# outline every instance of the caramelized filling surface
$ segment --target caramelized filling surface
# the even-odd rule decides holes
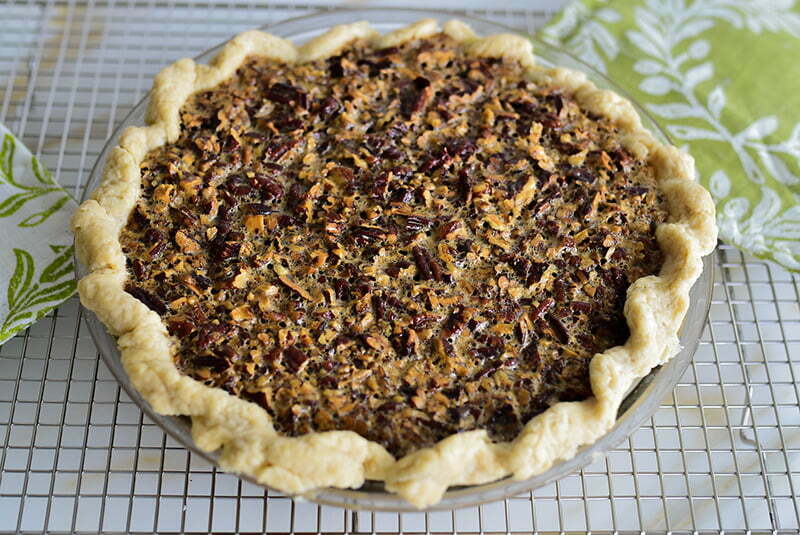
[[[296,66],[250,57],[229,81],[212,90],[195,94],[181,110],[182,132],[178,141],[151,151],[142,165],[141,197],[121,235],[130,273],[127,291],[161,315],[176,341],[175,363],[184,374],[260,405],[272,416],[277,431],[290,435],[329,430],[352,430],[401,456],[461,431],[484,428],[494,440],[513,440],[527,421],[555,402],[590,397],[588,366],[593,355],[625,341],[629,334],[622,312],[628,286],[640,277],[656,273],[663,262],[653,231],[667,214],[651,168],[622,149],[617,132],[607,121],[582,111],[566,92],[526,81],[522,67],[510,60],[466,57],[449,37],[438,35],[377,51],[361,41],[329,60]]]

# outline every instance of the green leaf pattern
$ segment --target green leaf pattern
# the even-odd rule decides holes
[[[0,342],[4,341],[23,326],[20,324],[34,317],[38,317],[73,294],[76,288],[72,258],[73,251],[71,246],[50,246],[57,255],[36,278],[35,258],[28,252],[21,249],[12,249],[17,262],[7,288],[7,300],[8,310],[0,329]],[[41,311],[41,305],[51,305],[46,309]]]
[[[800,7],[792,0],[577,0],[543,31],[543,37],[560,44],[623,85],[661,121],[678,145],[683,145],[695,156],[701,180],[706,184],[717,202],[721,238],[759,257],[775,260],[791,269],[800,271],[800,127],[796,112],[800,103],[800,84],[793,74],[800,51]]]
[[[0,183],[20,191],[5,198],[0,203],[0,218],[11,217],[19,211],[30,201],[47,196],[55,199],[51,204],[17,222],[17,226],[24,227],[31,227],[40,225],[65,205],[70,199],[69,195],[56,184],[50,172],[46,170],[35,156],[30,156],[30,167],[31,173],[41,185],[33,184],[25,184],[15,179],[15,167],[16,141],[13,135],[5,132],[0,149]]]
[[[602,7],[593,12],[597,20],[590,18],[590,8],[581,2],[574,2],[564,8],[557,18],[541,32],[540,37],[551,42],[560,42],[573,52],[589,63],[597,67],[601,72],[606,73],[604,59],[614,59],[620,51],[616,40],[603,24],[617,22],[621,16],[613,9]]]
[[[0,345],[18,331],[44,315],[75,292],[75,285],[72,239],[69,230],[69,219],[76,205],[69,195],[57,184],[49,171],[4,126],[0,124],[0,233],[3,237],[0,252]]]

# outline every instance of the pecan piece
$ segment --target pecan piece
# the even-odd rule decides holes
[[[250,194],[253,190],[253,187],[249,184],[240,176],[233,176],[225,183],[224,188],[231,193],[237,196],[242,196]]]
[[[293,373],[297,373],[309,359],[308,355],[306,353],[294,346],[285,347],[282,352],[284,365]]]
[[[629,186],[625,187],[625,191],[632,196],[641,196],[647,194],[650,190],[650,188],[642,186]]]
[[[572,301],[569,306],[575,311],[580,313],[584,313],[588,314],[593,308],[592,304],[588,302],[576,301]]]
[[[442,270],[437,260],[432,257],[428,251],[416,245],[412,250],[413,256],[421,279],[426,280],[430,280],[432,279],[438,282],[442,281]]]
[[[336,98],[332,97],[327,97],[318,104],[317,112],[321,117],[326,119],[334,117],[340,113],[342,107],[340,103]]]
[[[269,143],[266,148],[265,153],[266,157],[270,160],[279,161],[283,156],[297,145],[301,141],[294,139],[296,140],[277,141]]]
[[[399,275],[401,270],[409,267],[412,265],[408,262],[402,261],[393,264],[386,268],[385,272],[392,278],[397,278]]]
[[[350,298],[350,285],[346,279],[338,278],[333,280],[332,284],[336,297],[341,300],[345,300]]]
[[[385,299],[382,295],[378,294],[374,294],[371,299],[372,304],[375,317],[378,320],[382,320],[386,318],[386,303]]]
[[[168,331],[171,335],[180,338],[187,338],[194,332],[196,325],[192,322],[188,320],[178,319],[177,318],[169,321],[167,325]]]
[[[594,182],[596,178],[589,170],[583,167],[579,167],[573,169],[568,172],[566,176],[568,179],[587,183]]]
[[[265,96],[270,100],[283,104],[288,104],[293,103],[304,109],[307,108],[307,96],[304,91],[291,85],[279,82],[271,86],[267,91]]]
[[[141,280],[145,277],[147,268],[145,267],[144,263],[137,259],[133,259],[130,263],[130,267],[136,279]]]
[[[431,225],[432,221],[428,218],[420,216],[412,216],[407,217],[406,221],[405,230],[413,232],[417,232],[427,228]]]
[[[437,232],[438,237],[443,240],[450,240],[454,239],[456,235],[463,227],[462,221],[457,220],[450,220],[440,226]]]
[[[385,199],[388,189],[389,182],[390,176],[390,172],[384,171],[377,176],[374,180],[372,185],[369,191],[372,198],[376,199],[381,200]]]
[[[283,197],[284,191],[282,185],[275,181],[263,175],[255,175],[252,181],[256,184],[260,191],[261,198],[264,200],[278,200]]]
[[[398,355],[403,356],[409,356],[416,353],[419,340],[414,330],[408,329],[396,335],[392,336],[391,343]]]
[[[351,232],[353,240],[357,245],[362,246],[380,241],[386,237],[386,233],[383,229],[362,225],[354,228]]]
[[[289,189],[286,199],[286,206],[297,215],[303,215],[304,211],[303,204],[306,199],[307,190],[300,184],[296,182],[294,182]]]
[[[420,330],[425,328],[435,323],[441,319],[437,316],[432,314],[417,314],[412,317],[408,326],[415,330]]]
[[[350,168],[341,166],[331,168],[328,172],[328,178],[338,186],[344,189],[352,187],[355,183],[355,177],[353,172]]]
[[[332,56],[333,57],[328,58],[328,71],[331,78],[336,79],[344,77],[344,69],[342,65],[342,55]]]
[[[273,213],[274,211],[271,207],[265,204],[259,203],[249,203],[242,206],[246,213],[254,215],[268,215]]]
[[[421,173],[429,173],[450,164],[452,158],[446,147],[444,147],[438,151],[424,162],[420,167],[418,171]]]
[[[458,174],[458,177],[455,186],[461,200],[465,203],[469,203],[472,199],[472,181],[466,169],[461,169]]]
[[[473,140],[464,138],[451,139],[446,145],[447,152],[453,157],[458,157],[465,161],[477,151],[477,146]]]
[[[217,355],[201,355],[192,359],[192,364],[196,369],[201,368],[206,368],[210,369],[216,373],[220,373],[228,369],[230,365],[226,359]]]
[[[460,332],[466,324],[469,319],[468,314],[463,309],[459,309],[448,316],[442,326],[442,333],[447,337],[452,337]]]
[[[161,315],[167,314],[167,306],[161,298],[138,287],[129,285],[125,288],[126,292],[141,302],[150,309]]]
[[[531,319],[535,321],[537,319],[541,317],[546,313],[553,307],[555,303],[553,299],[548,297],[543,300],[534,310],[531,314]]]
[[[547,320],[549,324],[556,336],[559,341],[563,344],[568,343],[570,338],[567,329],[558,317],[551,313],[547,314]]]
[[[196,253],[200,251],[200,247],[197,241],[192,238],[183,230],[176,231],[175,239],[176,243],[183,252],[190,255]]]
[[[241,243],[233,241],[226,241],[224,238],[220,240],[216,239],[221,235],[218,235],[209,245],[209,255],[214,261],[219,262],[233,261],[239,258],[239,254],[241,249]]]
[[[414,114],[420,112],[426,105],[430,98],[431,94],[430,81],[423,77],[417,77],[406,87],[401,96],[401,102],[400,106],[402,114],[409,118]]]
[[[309,292],[299,285],[291,274],[288,269],[277,263],[273,264],[273,268],[279,279],[284,285],[298,293],[303,298],[310,301],[313,300],[313,296]]]

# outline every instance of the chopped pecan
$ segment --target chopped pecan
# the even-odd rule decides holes
[[[196,330],[196,325],[191,321],[184,319],[180,319],[176,318],[169,321],[167,327],[170,334],[179,338],[186,338],[192,334]]]
[[[299,285],[291,274],[288,269],[277,263],[273,264],[273,268],[279,279],[284,285],[298,293],[303,298],[310,301],[313,300],[313,296],[309,292]]]
[[[412,250],[414,259],[421,279],[426,280],[430,280],[432,279],[438,282],[442,281],[442,270],[437,260],[432,257],[428,251],[416,245]]]
[[[282,353],[284,363],[289,370],[293,373],[299,372],[309,358],[306,353],[294,346],[290,346],[283,349]]]
[[[324,118],[328,118],[335,117],[339,113],[341,109],[341,105],[338,100],[333,97],[328,97],[321,101],[317,109],[320,116]]]
[[[266,146],[265,155],[270,160],[279,161],[292,149],[299,144],[299,140],[288,140],[284,141],[275,141],[270,143]]]
[[[167,314],[167,306],[160,297],[150,293],[143,289],[138,287],[128,285],[125,291],[141,302],[150,309],[161,315]]]
[[[446,240],[450,240],[454,239],[459,232],[463,227],[462,221],[456,220],[450,220],[439,227],[438,231],[438,235],[441,239]]]
[[[332,56],[327,60],[328,66],[328,71],[331,78],[336,79],[344,77],[344,69],[342,65],[342,58],[341,54],[336,56]]]
[[[569,341],[569,334],[566,328],[563,324],[560,319],[551,313],[547,314],[547,320],[556,336],[563,345]]]
[[[412,329],[419,330],[428,327],[437,323],[441,319],[437,316],[432,314],[417,314],[411,318],[409,325]]]
[[[255,317],[252,311],[249,306],[245,304],[235,308],[231,312],[231,316],[234,321],[245,321],[254,319]]]
[[[430,226],[432,222],[430,218],[419,216],[410,215],[406,219],[405,230],[413,232],[417,232],[421,230],[426,229]]]
[[[531,314],[531,319],[535,320],[538,318],[542,317],[554,306],[555,302],[552,298],[548,297],[543,300],[534,310]]]
[[[307,108],[307,96],[305,92],[298,88],[284,83],[275,83],[266,91],[265,95],[268,99],[278,103],[287,104],[293,103],[302,108]]]
[[[410,117],[414,114],[419,112],[425,107],[431,96],[431,92],[430,81],[423,77],[416,77],[404,91],[401,97],[401,111],[406,117]]]
[[[591,174],[589,170],[583,167],[578,167],[570,170],[566,175],[567,179],[583,182],[589,183],[595,181],[596,177]]]
[[[361,225],[354,228],[351,232],[354,242],[358,245],[362,246],[380,241],[386,237],[386,233],[383,229],[362,225]]]
[[[429,173],[443,167],[448,165],[451,162],[452,158],[446,147],[443,147],[433,155],[426,159],[424,163],[420,167],[418,171],[421,173]]]

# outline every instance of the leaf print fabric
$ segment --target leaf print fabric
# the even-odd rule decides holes
[[[77,205],[63,189],[57,185],[49,171],[4,126],[0,126],[0,244],[0,345],[15,333],[41,317],[73,294],[76,287],[74,271],[72,239],[69,229],[69,220]]]
[[[666,129],[675,144],[695,156],[699,178],[716,200],[720,238],[758,257],[773,260],[792,270],[800,271],[800,88],[800,70],[796,58],[800,57],[800,8],[794,0],[576,0],[542,31],[541,37],[564,47],[626,88]]]

